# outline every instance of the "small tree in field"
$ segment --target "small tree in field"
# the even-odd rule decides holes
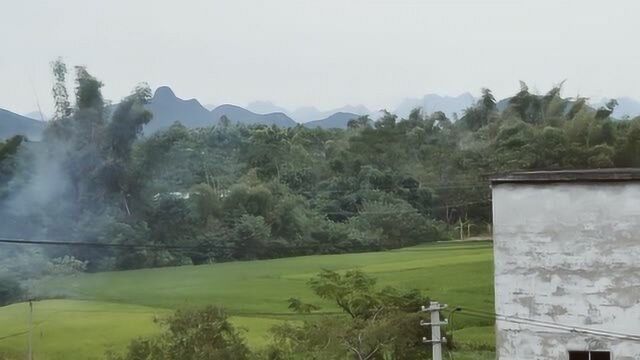
[[[241,335],[229,321],[229,317],[223,309],[217,307],[209,306],[199,310],[179,310],[172,316],[160,322],[167,328],[163,334],[156,337],[136,339],[129,345],[127,353],[123,355],[108,354],[109,360],[244,360],[250,358],[250,351]]]
[[[276,327],[272,330],[273,342],[264,356],[272,360],[333,359],[380,360],[401,359],[405,360],[429,358],[420,339],[428,333],[419,325],[420,321],[419,307],[429,301],[416,290],[401,291],[391,287],[376,289],[376,280],[359,271],[349,271],[344,274],[325,270],[310,280],[309,285],[316,295],[335,304],[347,315],[325,315],[316,320],[305,321],[302,325],[286,324]],[[301,312],[309,312],[319,307],[305,305],[298,298],[289,299],[291,309]]]

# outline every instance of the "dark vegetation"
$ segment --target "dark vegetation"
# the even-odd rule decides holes
[[[489,89],[484,89],[480,100],[457,119],[449,119],[442,113],[425,114],[416,109],[404,120],[388,112],[375,122],[366,117],[350,120],[348,130],[311,129],[300,126],[289,128],[260,125],[234,125],[224,117],[213,127],[190,130],[177,123],[165,131],[142,138],[142,127],[154,119],[145,108],[152,91],[142,85],[113,107],[102,98],[101,83],[82,67],[76,67],[75,101],[72,107],[65,84],[67,72],[64,63],[54,62],[56,113],[39,143],[17,136],[0,144],[0,226],[3,236],[103,244],[144,245],[148,248],[53,247],[43,250],[8,249],[2,262],[5,269],[26,254],[34,259],[58,259],[69,254],[68,261],[85,263],[89,271],[177,265],[301,255],[389,249],[448,238],[486,233],[491,223],[490,192],[486,175],[510,170],[636,166],[640,160],[640,119],[615,120],[610,117],[616,102],[592,110],[584,98],[562,99],[560,85],[543,95],[532,94],[524,83],[501,111]],[[50,267],[30,265],[28,277],[37,276]]]
[[[0,306],[3,306],[21,300],[24,292],[18,281],[14,279],[8,278],[0,278]]]

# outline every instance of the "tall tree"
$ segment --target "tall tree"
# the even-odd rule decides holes
[[[55,107],[54,120],[59,120],[67,117],[71,115],[71,105],[70,105],[68,92],[66,86],[66,81],[67,69],[66,65],[60,57],[53,62],[51,64],[54,80],[54,85],[52,89]]]

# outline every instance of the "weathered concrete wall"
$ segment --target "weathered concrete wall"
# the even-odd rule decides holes
[[[608,183],[595,183],[497,184],[493,187],[496,313],[505,315],[622,333],[640,334],[640,182]],[[556,359],[566,360],[569,350],[609,350],[615,360],[640,360],[640,342],[577,334],[561,330],[496,321],[498,360]]]

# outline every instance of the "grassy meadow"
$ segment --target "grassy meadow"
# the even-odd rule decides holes
[[[102,359],[106,351],[122,351],[133,337],[157,334],[161,329],[153,322],[177,308],[212,304],[223,305],[233,316],[233,322],[243,329],[250,345],[257,348],[268,342],[268,328],[283,321],[300,321],[305,315],[292,314],[287,308],[287,298],[294,297],[322,306],[321,312],[338,312],[334,305],[318,300],[307,287],[307,280],[322,269],[340,270],[359,269],[377,278],[379,286],[390,285],[402,288],[418,288],[433,299],[450,305],[493,311],[493,265],[491,244],[486,242],[427,245],[383,252],[335,255],[320,255],[280,259],[101,273],[49,279],[33,284],[32,292],[40,296],[54,299],[35,302],[33,339],[35,359],[42,360]],[[455,337],[458,347],[455,359],[491,359],[494,340],[492,322],[459,314],[455,318]],[[0,358],[23,359],[26,351],[28,320],[28,304],[22,303],[0,308]]]

